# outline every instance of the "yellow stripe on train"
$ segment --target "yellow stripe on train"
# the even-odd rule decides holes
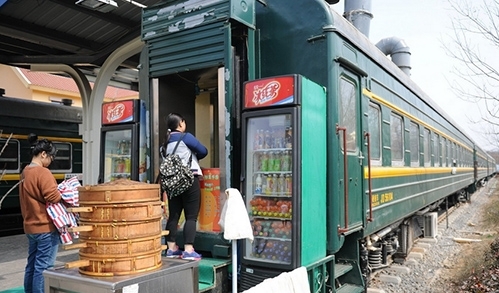
[[[421,167],[412,168],[408,167],[371,167],[371,178],[385,178],[405,176],[410,176],[436,174],[451,174],[453,167],[427,167],[429,168]],[[456,173],[474,172],[472,167],[461,167],[456,169]],[[364,178],[368,179],[368,168],[364,168]]]
[[[20,179],[20,174],[5,174],[0,180],[11,181],[19,181]],[[58,180],[64,180],[65,178],[65,174],[63,173],[53,173],[54,177]]]
[[[53,142],[65,142],[82,143],[82,138],[74,138],[62,137],[42,136],[42,135],[38,137],[41,139],[47,139]],[[11,136],[10,134],[2,133],[4,134],[0,134],[0,138],[9,139],[7,138],[22,140],[27,140],[27,135],[14,134]]]

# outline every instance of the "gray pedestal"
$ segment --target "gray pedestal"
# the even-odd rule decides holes
[[[104,277],[94,277],[80,274],[77,268],[73,269],[66,269],[48,270],[44,272],[45,288],[45,293],[68,292],[97,293],[107,293],[111,292],[124,293],[151,293],[155,292],[168,293],[198,293],[198,284],[199,280],[198,271],[198,263],[200,262],[172,259],[163,259],[163,264],[160,269],[150,272],[126,276]]]

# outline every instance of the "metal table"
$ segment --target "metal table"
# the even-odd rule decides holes
[[[68,269],[57,269],[44,271],[45,289],[45,293],[68,292],[97,293],[107,293],[111,292],[124,293],[151,293],[155,292],[168,293],[199,293],[198,284],[199,280],[198,271],[198,261],[190,261],[178,259],[169,259],[163,258],[162,263],[162,267],[155,271],[126,276],[104,277],[96,277],[84,275],[79,273],[78,268]]]

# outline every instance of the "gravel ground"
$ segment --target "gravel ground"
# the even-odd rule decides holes
[[[377,271],[373,274],[375,277],[371,282],[369,292],[399,293],[404,292],[410,293],[414,292],[423,293],[429,292],[434,293],[439,293],[444,292],[448,293],[457,292],[450,287],[449,278],[464,249],[473,249],[473,244],[464,244],[454,241],[455,238],[478,238],[477,233],[482,232],[477,225],[480,221],[481,212],[489,200],[498,183],[496,178],[492,178],[487,185],[479,190],[471,196],[471,202],[462,204],[453,212],[449,215],[448,222],[448,228],[446,220],[441,221],[438,225],[438,233],[435,241],[429,241],[426,239],[419,240],[426,248],[421,259],[411,259],[408,257],[406,261],[402,266],[402,270],[386,269]],[[381,281],[385,278],[392,278],[396,276],[400,277],[400,283],[396,283]]]

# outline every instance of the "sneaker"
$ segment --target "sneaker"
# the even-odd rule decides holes
[[[182,254],[182,259],[191,260],[200,260],[202,256],[201,255],[194,251],[193,251],[190,253],[186,251],[185,250]]]
[[[175,251],[168,249],[166,253],[166,257],[171,258],[180,258],[182,255],[183,254],[181,250],[179,249],[175,250]]]

